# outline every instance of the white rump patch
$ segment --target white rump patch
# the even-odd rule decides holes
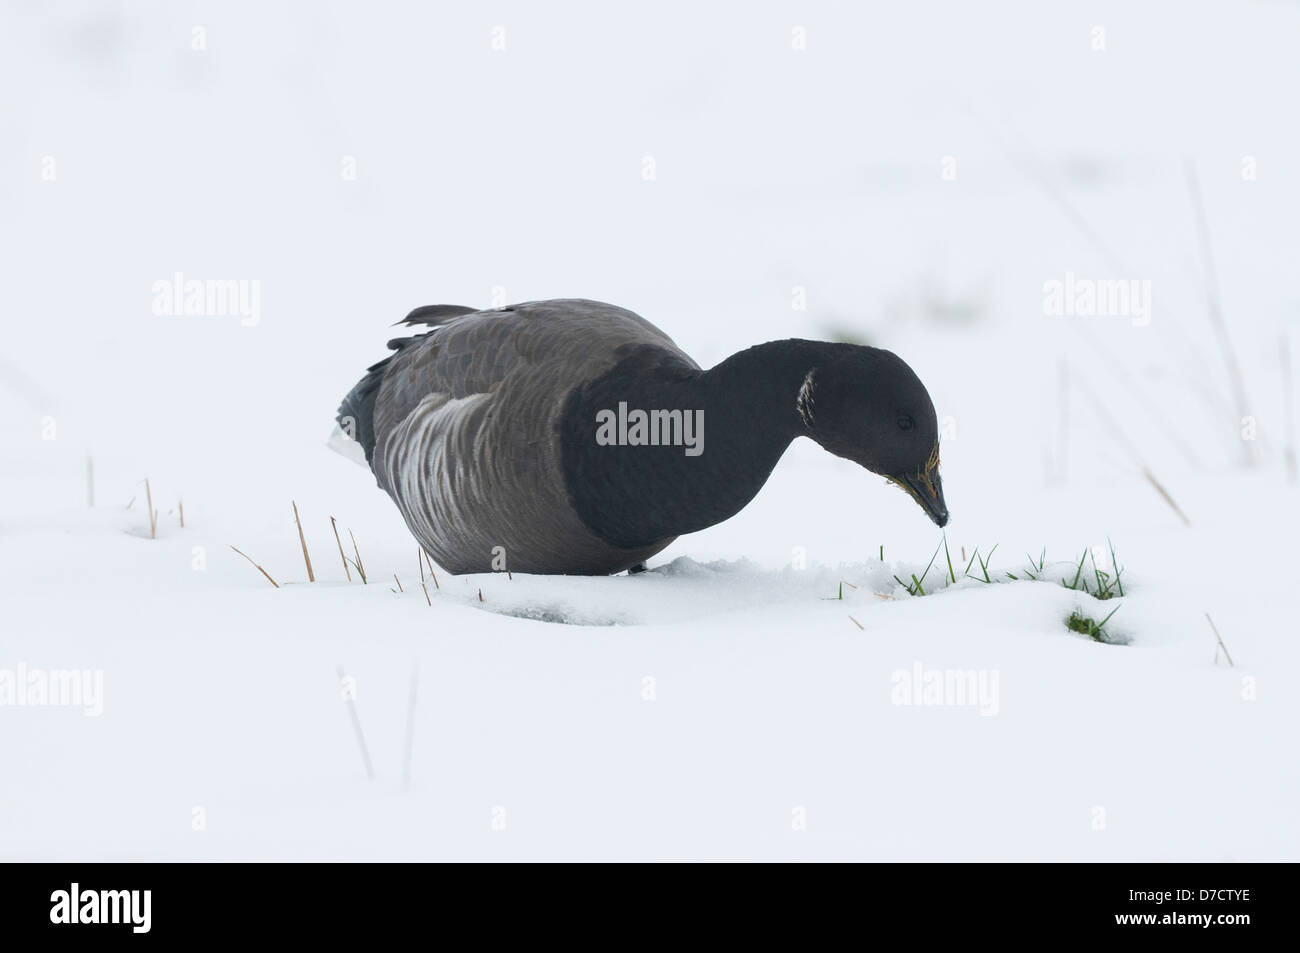
[[[365,457],[364,450],[356,440],[349,436],[336,424],[326,444],[329,448],[365,468],[370,469]]]

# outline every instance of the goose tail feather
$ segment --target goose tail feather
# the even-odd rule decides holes
[[[385,370],[391,358],[387,358],[368,368],[367,373],[342,400],[336,418],[336,437],[331,435],[330,446],[355,460],[355,454],[341,449],[349,439],[358,447],[365,462],[368,466],[372,458],[376,437],[374,430],[374,407]]]
[[[371,464],[376,438],[374,430],[374,406],[390,357],[371,366],[363,377],[341,402],[336,419],[337,426],[328,443],[334,449],[358,462],[363,458],[367,467]],[[446,305],[430,305],[417,308],[396,324],[414,327],[422,326],[435,329],[457,317],[476,313],[478,309],[464,306]],[[426,335],[395,339],[387,343],[389,348],[397,351]]]

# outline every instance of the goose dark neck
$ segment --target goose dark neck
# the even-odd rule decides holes
[[[634,353],[600,379],[577,391],[568,401],[561,426],[565,478],[571,502],[589,528],[608,543],[630,549],[709,527],[734,515],[754,498],[793,439],[807,432],[795,406],[807,373],[826,359],[837,345],[803,340],[786,340],[763,344],[735,354],[707,372],[699,370],[656,348]],[[660,418],[660,445],[635,444],[634,411],[679,413],[700,425],[695,448],[668,440],[678,434]],[[615,427],[620,442],[611,446],[607,440]],[[598,422],[607,424],[603,442]]]

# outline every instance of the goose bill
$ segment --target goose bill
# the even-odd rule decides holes
[[[935,524],[943,528],[949,520],[949,514],[943,494],[941,479],[936,471],[930,477],[920,474],[894,477],[894,481],[903,487],[918,503]]]

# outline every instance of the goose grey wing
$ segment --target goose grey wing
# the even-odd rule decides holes
[[[525,403],[546,398],[548,391],[569,387],[603,373],[632,348],[650,346],[670,350],[690,367],[698,367],[664,332],[634,313],[615,306],[579,299],[563,299],[519,304],[496,310],[450,314],[444,305],[441,313],[429,316],[439,323],[426,334],[391,341],[389,346],[397,351],[387,362],[374,406],[374,435],[379,439],[407,417],[425,398],[437,394],[456,401],[479,394],[494,394],[509,380],[513,397]],[[410,318],[429,309],[417,309]]]

